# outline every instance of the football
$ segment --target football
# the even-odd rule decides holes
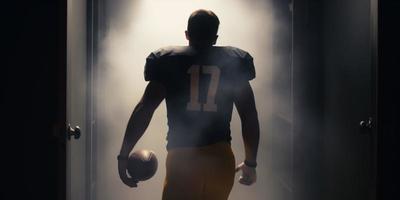
[[[153,151],[145,150],[139,150],[130,154],[128,160],[127,170],[129,175],[134,179],[140,181],[144,181],[149,179],[154,176],[157,170],[158,165],[158,161],[154,152]]]

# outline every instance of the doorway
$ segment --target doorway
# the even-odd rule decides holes
[[[292,148],[291,71],[291,19],[292,7],[290,1],[261,0],[252,2],[236,1],[156,1],[124,1],[92,0],[85,4],[70,0],[70,10],[81,13],[70,18],[71,32],[70,45],[77,44],[81,52],[71,52],[71,70],[69,76],[74,78],[74,84],[69,85],[74,95],[70,95],[75,101],[71,100],[69,106],[72,114],[69,119],[73,128],[81,122],[82,137],[77,141],[71,141],[69,148],[69,177],[75,177],[69,179],[69,199],[89,199],[93,200],[134,198],[143,199],[160,199],[165,172],[164,164],[166,155],[165,140],[167,130],[166,107],[163,102],[155,113],[148,129],[134,149],[150,149],[156,152],[160,164],[157,173],[152,179],[140,183],[137,189],[128,188],[118,179],[116,158],[120,147],[127,122],[135,104],[139,101],[146,84],[143,77],[143,69],[146,57],[153,51],[161,47],[171,45],[186,45],[184,34],[188,17],[192,11],[201,8],[213,10],[221,20],[217,45],[222,46],[237,46],[249,52],[255,59],[257,78],[251,82],[254,89],[260,121],[261,135],[259,154],[258,180],[256,185],[248,187],[236,183],[230,196],[232,200],[249,198],[260,199],[290,199],[293,187]],[[239,117],[234,109],[231,125],[233,139],[232,144],[237,163],[244,159],[243,143],[241,137]],[[87,43],[78,42],[73,43],[75,37],[82,38],[86,34]],[[85,15],[87,20],[74,24],[73,20],[85,19]],[[77,36],[77,30],[87,30]]]

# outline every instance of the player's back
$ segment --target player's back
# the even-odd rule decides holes
[[[230,124],[234,99],[234,92],[239,82],[251,80],[255,77],[255,72],[252,57],[246,52],[237,48],[231,47],[212,47],[200,49],[188,46],[177,46],[163,48],[151,53],[147,59],[145,70],[145,79],[148,81],[158,81],[163,84],[166,90],[166,100],[169,130],[167,138],[168,140],[167,148],[190,146],[202,146],[222,141],[230,141]]]

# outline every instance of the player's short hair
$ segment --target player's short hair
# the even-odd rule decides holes
[[[217,34],[220,21],[219,20],[215,13],[209,10],[200,9],[195,11],[194,11],[190,16],[188,20],[188,25],[187,30],[191,40],[199,41],[203,41],[212,40]]]

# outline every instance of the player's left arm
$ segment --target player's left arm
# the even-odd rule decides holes
[[[240,183],[247,185],[253,184],[256,180],[256,173],[255,169],[257,165],[257,154],[259,142],[260,135],[259,124],[258,116],[255,103],[254,94],[250,84],[248,81],[243,81],[238,84],[238,87],[235,96],[234,102],[239,114],[241,120],[242,128],[242,135],[244,143],[245,149],[245,161],[238,166],[237,170],[242,170],[243,174],[240,179]]]
[[[132,113],[128,122],[119,156],[125,159],[121,159],[118,164],[119,172],[121,178],[124,183],[132,187],[137,185],[127,178],[126,174],[126,170],[127,164],[126,159],[135,145],[144,133],[148,126],[150,122],[154,112],[159,105],[165,97],[165,90],[164,86],[160,83],[156,81],[150,81],[146,88],[143,96],[137,105]]]
[[[259,142],[260,133],[259,132],[259,123],[258,116],[255,103],[254,94],[252,89],[248,81],[247,81],[239,86],[239,90],[235,96],[235,105],[238,111],[241,120],[242,126],[242,135],[244,140],[246,161],[250,163],[255,164],[257,159],[257,154]]]

